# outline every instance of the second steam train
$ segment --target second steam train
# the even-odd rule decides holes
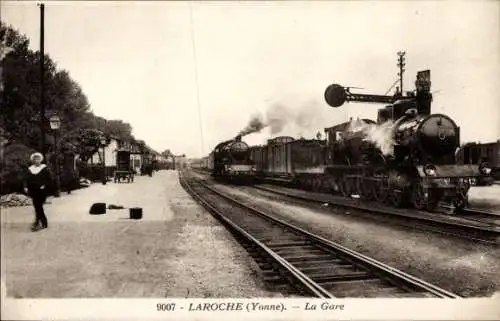
[[[249,146],[241,140],[241,136],[238,136],[233,139],[219,143],[209,155],[207,161],[207,167],[210,171],[213,177],[217,179],[228,179],[235,182],[239,182],[248,183],[252,181],[256,173],[254,162],[250,158]]]
[[[411,206],[420,210],[432,211],[441,203],[452,205],[458,212],[467,205],[470,186],[478,180],[490,176],[491,170],[487,163],[472,165],[458,165],[457,159],[460,143],[460,129],[451,118],[443,114],[431,114],[430,70],[417,73],[416,92],[409,92],[404,96],[398,92],[392,96],[357,94],[351,93],[350,89],[334,84],[327,87],[324,100],[332,107],[340,107],[345,101],[387,104],[378,113],[377,121],[366,119],[353,120],[325,129],[326,139],[296,139],[287,136],[269,139],[266,145],[249,147],[238,138],[219,144],[210,156],[209,168],[214,176],[233,176],[239,173],[260,179],[284,181],[300,188],[330,191],[349,197],[356,195],[363,199],[388,204],[395,207]]]

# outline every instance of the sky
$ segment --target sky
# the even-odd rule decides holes
[[[45,13],[45,49],[60,69],[66,69],[87,95],[94,114],[111,119],[121,119],[132,124],[134,135],[158,151],[169,149],[178,154],[184,153],[189,157],[205,156],[218,142],[234,137],[256,113],[264,115],[278,104],[283,107],[290,121],[281,133],[272,134],[267,130],[244,137],[250,145],[263,143],[272,136],[283,135],[312,137],[325,128],[347,120],[351,117],[375,118],[379,104],[348,103],[338,108],[328,107],[323,97],[326,87],[331,83],[364,88],[353,91],[369,93],[385,94],[397,78],[397,51],[406,51],[405,91],[413,89],[417,70],[430,69],[434,95],[433,112],[448,114],[460,126],[462,141],[493,141],[500,138],[500,1],[385,1],[195,2],[46,2]],[[39,50],[39,9],[35,2],[2,2],[1,19],[29,37],[33,50]]]

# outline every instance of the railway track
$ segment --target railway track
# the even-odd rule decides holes
[[[310,203],[321,204],[351,210],[350,214],[353,214],[366,217],[373,219],[385,221],[419,230],[433,232],[461,238],[474,241],[485,244],[497,245],[500,244],[500,214],[474,209],[466,209],[463,214],[455,215],[448,215],[436,213],[426,213],[413,210],[399,209],[393,209],[354,200],[346,200],[317,193],[314,195],[308,195],[300,190],[294,190],[286,188],[282,189],[273,187],[255,185],[254,188],[267,192]],[[359,213],[352,213],[353,210]]]
[[[464,217],[467,219],[481,222],[483,221],[492,222],[492,223],[500,225],[500,213],[488,210],[479,209],[471,208],[467,208],[463,210],[463,213],[458,214],[462,217]]]
[[[444,213],[431,213],[409,209],[396,209],[354,199],[350,199],[325,193],[311,193],[303,190],[284,187],[279,184],[272,184],[272,187],[267,185],[254,185],[253,187],[263,191],[309,203],[327,205],[331,207],[345,209],[351,215],[363,216],[363,217],[416,230],[432,232],[473,241],[484,244],[496,245],[500,244],[500,213],[478,209],[468,208],[461,213],[456,215],[452,215]],[[198,175],[205,176],[207,173],[200,170],[194,170]],[[444,210],[451,208],[443,207]]]
[[[342,246],[271,216],[218,191],[199,179],[181,174],[180,179],[182,185],[190,195],[223,223],[249,252],[261,269],[265,279],[281,289],[305,296],[322,298],[345,297],[415,297],[460,298],[454,294]]]

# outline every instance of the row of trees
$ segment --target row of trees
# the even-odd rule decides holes
[[[34,151],[39,150],[41,138],[40,119],[41,79],[40,64],[42,58],[40,52],[29,49],[29,40],[10,26],[0,22],[0,71],[1,75],[0,92],[1,117],[0,122],[0,134],[3,140],[2,145],[2,168],[1,177],[2,193],[11,192],[11,186],[20,179],[22,169],[27,163],[29,155]],[[98,150],[103,135],[111,135],[125,141],[145,146],[145,142],[136,140],[132,134],[132,128],[130,124],[119,120],[108,120],[93,114],[87,98],[78,83],[72,79],[67,71],[58,69],[55,62],[46,54],[43,58],[44,68],[44,100],[47,111],[57,114],[61,119],[63,124],[58,132],[59,144],[58,148],[61,156],[78,153],[84,162]],[[45,124],[46,142],[46,152],[49,156],[54,150],[54,141],[48,120]]]

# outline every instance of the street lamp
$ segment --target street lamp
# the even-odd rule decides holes
[[[0,163],[3,167],[5,165],[4,162],[4,146],[6,146],[8,144],[9,140],[3,136],[3,134],[1,130],[0,131]]]
[[[59,164],[58,160],[57,139],[57,132],[60,128],[61,124],[61,122],[60,118],[56,115],[50,117],[49,122],[50,122],[50,126],[54,133],[54,148],[56,176],[56,186],[55,197],[59,197],[60,195],[60,183]]]
[[[103,151],[103,175],[102,184],[105,185],[106,185],[107,181],[106,169],[105,156],[105,147],[107,143],[107,141],[106,137],[102,137],[100,141]]]

